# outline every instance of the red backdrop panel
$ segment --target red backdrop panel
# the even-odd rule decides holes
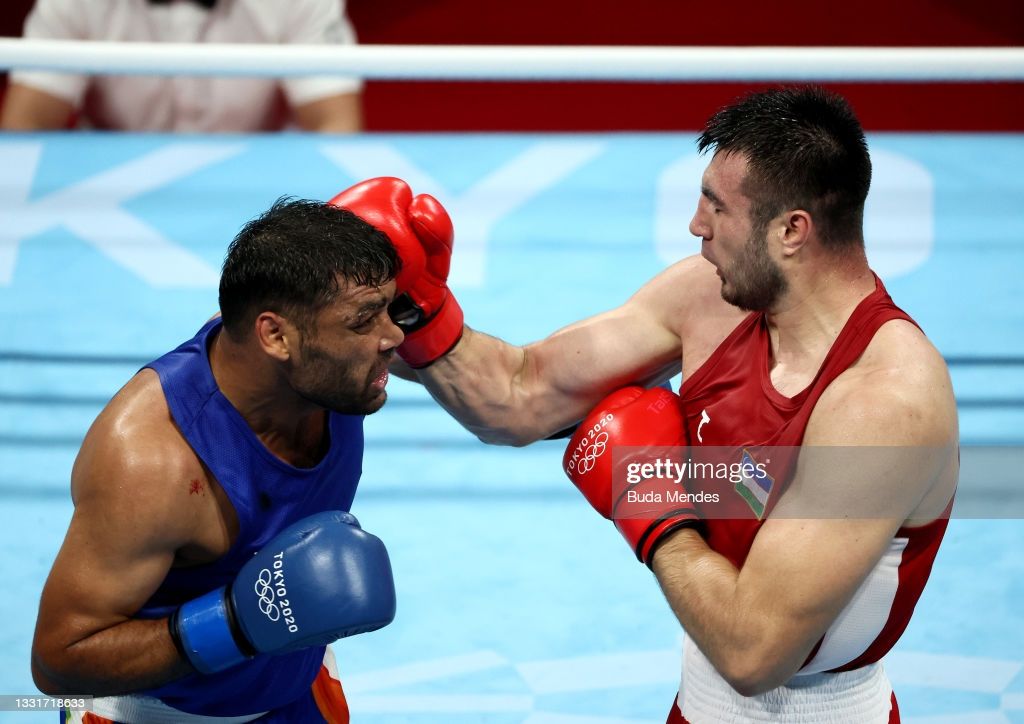
[[[743,2],[718,5],[686,0],[573,0],[488,3],[477,0],[391,0],[350,0],[349,9],[363,43],[601,45],[964,46],[1016,46],[1024,44],[1024,4],[1016,0],[899,0],[864,0],[848,3],[793,0],[785,3]],[[366,91],[367,126],[377,130],[697,130],[713,110],[761,84],[719,83],[682,84],[449,82],[370,82]],[[1024,131],[1024,83],[886,84],[829,84],[848,96],[868,130]]]
[[[721,6],[687,0],[527,0],[517,3],[495,3],[472,0],[349,0],[348,9],[362,43],[433,44],[643,45],[922,46],[1024,46],[1024,4],[1017,0],[863,0],[853,4],[798,0],[781,3],[742,1]],[[761,84],[721,83],[636,83],[379,82],[368,82],[364,101],[368,129],[384,131],[503,130],[509,131],[634,130],[694,130],[713,110]],[[1024,83],[854,84],[829,84],[849,97],[868,130],[1024,131]],[[0,7],[0,34],[17,36],[32,0],[9,0]]]

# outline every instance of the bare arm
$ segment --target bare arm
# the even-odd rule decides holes
[[[88,76],[70,73],[24,70],[11,70],[0,119],[0,128],[15,131],[59,130],[67,127],[74,111],[82,101],[89,83]],[[78,4],[62,2],[58,0],[36,0],[25,21],[23,34],[26,39],[61,40],[86,40],[92,38],[90,14],[81,12]]]
[[[678,620],[720,673],[742,695],[754,695],[781,685],[800,669],[812,649],[884,554],[898,528],[927,507],[935,518],[955,486],[956,440],[955,407],[946,377],[945,390],[931,385],[909,386],[904,379],[891,376],[822,397],[808,427],[797,475],[770,519],[762,527],[741,570],[713,550],[690,528],[674,533],[656,552],[652,567]],[[814,446],[846,446],[832,452],[806,452]]]
[[[304,130],[328,133],[356,133],[363,129],[361,82],[356,78],[314,76],[310,78],[303,77],[283,80],[283,85],[295,120]],[[288,7],[281,10],[280,42],[291,44],[339,46],[355,45],[357,41],[355,31],[345,11],[345,2],[337,0],[291,0],[280,5]]]
[[[0,113],[0,125],[4,130],[21,131],[44,130],[57,130],[66,128],[74,110],[74,106],[66,100],[29,86],[14,83],[8,86],[4,97],[2,113]]]
[[[327,97],[295,106],[293,112],[298,123],[305,130],[327,133],[356,133],[363,129],[361,93],[346,93]]]
[[[159,440],[141,437],[123,427],[124,418],[105,411],[90,431],[74,468],[72,487],[76,507],[67,534],[43,590],[32,651],[32,674],[39,689],[47,693],[111,695],[156,686],[190,673],[193,669],[179,657],[168,631],[166,619],[144,620],[132,618],[165,578],[177,551],[191,539],[195,520],[181,486],[171,485],[176,467]]]
[[[629,384],[652,384],[666,380],[678,372],[681,364],[680,328],[685,324],[692,297],[686,291],[707,264],[698,257],[680,262],[651,280],[621,307],[567,327],[538,342],[520,348],[467,328],[461,341],[450,353],[426,368],[415,371],[437,401],[462,424],[486,443],[526,445],[578,422],[606,393]]]

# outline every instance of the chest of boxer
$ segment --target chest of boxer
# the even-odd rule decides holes
[[[773,379],[771,341],[764,313],[752,313],[738,319],[733,329],[694,329],[684,340],[684,377],[679,393],[686,421],[686,487],[690,492],[704,490],[706,502],[700,511],[706,523],[708,545],[741,568],[759,528],[781,495],[792,475],[809,420],[817,402],[830,384],[857,362],[882,324],[895,319],[911,320],[892,301],[879,281],[876,290],[856,307],[818,367]]]

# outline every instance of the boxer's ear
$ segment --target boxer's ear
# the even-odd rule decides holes
[[[273,359],[283,362],[289,360],[298,348],[301,341],[299,337],[300,333],[296,325],[277,313],[269,311],[259,313],[254,321],[254,332],[257,342],[262,350]]]

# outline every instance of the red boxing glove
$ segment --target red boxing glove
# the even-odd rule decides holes
[[[461,338],[463,330],[463,312],[447,286],[454,236],[452,222],[442,205],[430,195],[422,194],[414,197],[407,183],[398,178],[380,177],[364,181],[338,194],[328,203],[352,212],[388,236],[401,258],[402,267],[396,278],[396,297],[389,309],[392,318],[405,334],[405,340],[398,350],[399,355],[413,367],[425,367],[451,350]]]
[[[656,546],[668,533],[684,526],[700,526],[700,520],[695,505],[689,501],[681,480],[677,480],[671,462],[682,463],[680,448],[686,445],[685,419],[677,395],[663,388],[646,389],[634,386],[621,389],[604,398],[580,424],[562,458],[565,473],[601,515],[612,519],[616,527],[629,543],[640,561],[650,566]]]

